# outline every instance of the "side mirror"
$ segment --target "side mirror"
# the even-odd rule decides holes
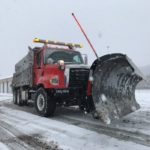
[[[48,58],[47,60],[47,64],[53,64],[54,62],[55,61],[51,58]]]
[[[82,57],[85,65],[89,64],[88,63],[88,58],[87,54],[82,54]]]

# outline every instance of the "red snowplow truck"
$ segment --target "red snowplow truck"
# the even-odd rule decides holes
[[[30,48],[29,46],[29,51],[27,55],[15,65],[15,72],[13,76],[12,86],[13,90],[13,100],[14,104],[21,106],[25,104],[30,100],[34,101],[34,105],[38,113],[42,116],[52,116],[54,113],[57,105],[62,106],[71,106],[78,105],[80,109],[81,109],[92,114],[94,118],[99,119],[106,123],[110,123],[114,119],[118,119],[123,116],[128,114],[138,109],[139,105],[135,99],[135,89],[138,82],[142,80],[141,75],[137,68],[127,56],[122,54],[111,54],[103,56],[99,58],[94,61],[91,67],[84,63],[84,61],[80,52],[75,49],[83,47],[79,44],[77,44],[58,42],[52,41],[35,38],[33,42],[39,43],[43,43],[44,45],[40,47]]]

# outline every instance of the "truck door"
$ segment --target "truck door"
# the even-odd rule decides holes
[[[42,60],[43,62],[42,55],[42,51],[39,52],[38,51],[35,55],[34,66],[34,80],[33,78],[34,82],[34,85],[36,85],[42,82],[43,70],[43,65]]]

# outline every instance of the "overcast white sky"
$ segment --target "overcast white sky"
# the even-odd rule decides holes
[[[1,0],[0,3],[0,63],[0,76],[11,75],[14,71],[14,65],[27,53],[28,49],[27,50],[28,45],[33,47],[37,44],[32,43],[32,39],[35,37],[46,39],[69,42],[76,42],[83,43],[85,48],[80,51],[88,54],[90,64],[95,58],[95,57],[85,39],[78,28],[71,15],[72,12],[74,12],[80,21],[82,25],[85,29],[88,35],[95,47],[99,56],[109,53],[118,52],[127,54],[133,61],[137,66],[142,66],[150,64],[150,0]]]

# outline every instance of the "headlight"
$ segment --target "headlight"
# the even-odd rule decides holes
[[[56,75],[51,78],[50,79],[50,84],[52,85],[56,85],[54,86],[59,85],[59,76]]]
[[[64,60],[59,60],[58,62],[60,70],[65,70],[65,65]]]

